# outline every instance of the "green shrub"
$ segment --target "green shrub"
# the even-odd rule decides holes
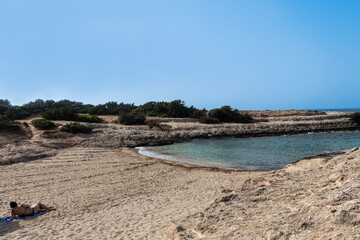
[[[54,128],[55,126],[55,124],[51,121],[43,119],[34,119],[36,120],[32,120],[31,123],[36,129],[45,130],[49,130]]]
[[[61,108],[55,108],[47,110],[42,114],[42,116],[44,119],[53,120],[66,120],[70,121],[73,120],[77,120],[78,114],[76,110],[71,108],[72,107],[63,107]]]
[[[75,122],[71,122],[64,125],[60,130],[65,132],[78,133],[91,133],[93,129],[93,128],[86,126],[82,125],[79,123]]]
[[[350,118],[352,121],[358,125],[360,125],[360,113],[358,112],[356,113],[354,113]]]
[[[129,113],[123,113],[118,116],[118,119],[119,123],[126,125],[141,125],[145,124],[145,120],[146,120],[145,114],[140,113],[136,112],[131,112]]]
[[[6,99],[0,99],[0,115],[4,115],[7,110],[11,107],[10,101]]]
[[[189,109],[190,113],[190,117],[193,118],[197,118],[199,119],[206,116],[207,112],[208,111],[204,108],[203,110],[196,109],[195,107],[191,106]]]
[[[206,114],[206,110],[205,109],[201,110],[197,109],[193,106],[189,107],[186,107],[184,101],[180,100],[173,100],[175,101],[167,102],[153,102],[155,101],[148,102],[144,104],[133,110],[134,112],[138,112],[146,114],[148,116],[172,117],[177,118],[186,118],[188,117],[199,118],[205,115]]]
[[[209,117],[219,119],[221,121],[222,121],[226,120],[226,116],[224,112],[220,109],[216,108],[218,109],[213,109],[208,112],[208,115]]]
[[[29,126],[27,122],[23,122],[23,124],[25,127],[29,127]]]
[[[148,111],[150,112],[146,112],[146,115],[149,116],[159,116],[159,114],[152,111]]]
[[[10,101],[6,99],[0,99],[0,105],[9,106],[10,108],[11,104]]]
[[[19,119],[24,119],[24,118],[29,116],[30,114],[27,112],[21,107],[11,107],[7,109],[4,114],[7,118],[12,120]]]
[[[238,118],[237,116],[237,121],[235,122],[242,123],[252,123],[254,121],[252,117],[248,114],[247,113],[245,114],[240,114],[240,112]]]
[[[185,117],[189,117],[190,115],[190,111],[188,107],[186,107],[184,102],[180,100],[175,100],[169,103],[168,104],[168,115],[171,117],[180,118]]]
[[[219,119],[207,116],[200,118],[199,121],[200,123],[209,124],[215,124],[219,123]]]
[[[19,130],[21,129],[20,124],[21,123],[15,122],[9,119],[2,115],[0,115],[0,131],[14,131]]]
[[[77,112],[86,113],[88,112],[90,108],[94,107],[93,105],[89,104],[84,105],[84,103],[67,100],[61,100],[57,102],[56,102],[52,100],[47,100],[45,101],[41,99],[37,99],[37,100],[27,103],[22,106],[25,110],[31,114],[39,114],[47,111],[51,109],[57,109],[61,108],[68,107],[75,110]]]
[[[226,122],[245,123],[249,123],[253,122],[253,120],[251,116],[247,114],[240,114],[237,109],[233,110],[230,106],[223,106],[222,108],[218,109],[213,109],[209,111],[208,116],[210,117],[219,119],[220,122]]]
[[[103,122],[103,119],[98,117],[98,116],[83,114],[79,114],[77,118],[78,121],[83,122],[99,123]]]
[[[97,105],[89,109],[88,113],[92,115],[117,115],[121,113],[122,112],[130,112],[137,108],[134,104],[129,104],[113,102],[108,102],[106,103]]]

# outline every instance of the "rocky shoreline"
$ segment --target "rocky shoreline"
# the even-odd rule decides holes
[[[257,122],[248,124],[233,123],[213,124],[202,124],[193,119],[149,118],[149,120],[158,121],[158,126],[151,128],[147,125],[133,126],[127,126],[114,123],[116,116],[105,116],[106,123],[96,124],[90,123],[86,124],[94,128],[93,133],[89,134],[72,134],[59,132],[58,128],[67,122],[65,121],[55,121],[58,129],[51,131],[40,131],[34,128],[31,123],[26,130],[27,134],[19,135],[14,134],[0,135],[0,164],[7,164],[24,161],[34,160],[55,154],[58,149],[66,148],[75,146],[111,148],[147,146],[170,144],[179,142],[190,141],[194,139],[254,137],[298,134],[312,132],[353,131],[359,128],[350,120],[348,112],[332,112],[325,115],[321,111],[317,116],[313,113],[303,112],[296,112],[291,115],[285,111],[275,111],[275,113],[261,116],[262,120],[257,119]],[[259,114],[257,111],[253,114],[255,119]],[[25,122],[30,123],[33,118],[30,118]]]
[[[348,115],[341,115],[336,118],[330,117],[330,119],[314,120],[312,118],[300,121],[294,121],[290,119],[282,119],[282,121],[275,121],[257,122],[249,124],[228,123],[218,124],[203,124],[193,121],[181,121],[181,119],[157,119],[159,122],[159,127],[151,129],[147,126],[122,126],[117,124],[107,125],[99,124],[94,127],[100,132],[96,132],[90,136],[82,139],[80,144],[83,146],[114,147],[128,147],[147,146],[162,145],[188,141],[195,139],[224,138],[234,137],[236,138],[251,137],[272,136],[298,134],[312,132],[350,131],[353,131],[359,128],[349,119]],[[111,141],[106,140],[111,139]]]
[[[169,226],[165,231],[167,238],[176,240],[195,239],[309,239],[359,239],[360,210],[359,187],[359,147],[342,153],[312,157],[290,164],[282,170],[265,172],[256,177],[250,177],[241,183],[234,189],[229,189],[201,211],[183,218]]]

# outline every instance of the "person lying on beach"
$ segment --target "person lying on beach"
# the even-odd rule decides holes
[[[52,210],[57,210],[53,207],[48,207],[45,205],[41,203],[38,203],[31,206],[26,204],[21,204],[19,207],[16,202],[10,202],[10,205],[12,209],[11,212],[11,216],[13,219],[17,217],[16,216],[22,217],[27,216],[31,216],[37,213],[42,210],[42,211],[45,210],[51,211]]]

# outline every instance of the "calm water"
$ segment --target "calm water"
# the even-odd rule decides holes
[[[282,168],[288,164],[308,156],[339,151],[349,149],[360,146],[360,132],[311,133],[297,135],[268,137],[248,138],[226,139],[198,140],[190,142],[154,147],[139,147],[139,153],[150,156],[164,159],[197,165],[239,169],[256,170],[272,170]]]

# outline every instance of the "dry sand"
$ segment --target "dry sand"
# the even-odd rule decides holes
[[[9,215],[9,201],[14,200],[29,204],[40,201],[46,204],[55,205],[57,210],[30,220],[16,220],[8,224],[0,223],[0,239],[164,239],[164,228],[174,221],[202,210],[224,191],[235,186],[249,176],[257,175],[261,173],[238,173],[192,168],[186,168],[164,164],[157,160],[139,155],[131,149],[113,150],[98,148],[70,148],[61,151],[55,156],[29,162],[0,166],[1,170],[0,185],[1,192],[0,209],[1,216]]]
[[[190,168],[167,164],[155,159],[139,155],[132,149],[113,150],[101,148],[89,148],[76,147],[60,150],[57,155],[38,160],[1,166],[0,189],[1,189],[0,212],[2,216],[9,215],[9,200],[32,204],[38,201],[56,206],[57,210],[29,220],[15,220],[10,223],[0,225],[0,239],[6,239],[360,239],[360,233],[360,169],[360,150],[353,150],[341,155],[324,157],[300,161],[281,170],[268,172],[241,172],[219,171],[203,168]]]

